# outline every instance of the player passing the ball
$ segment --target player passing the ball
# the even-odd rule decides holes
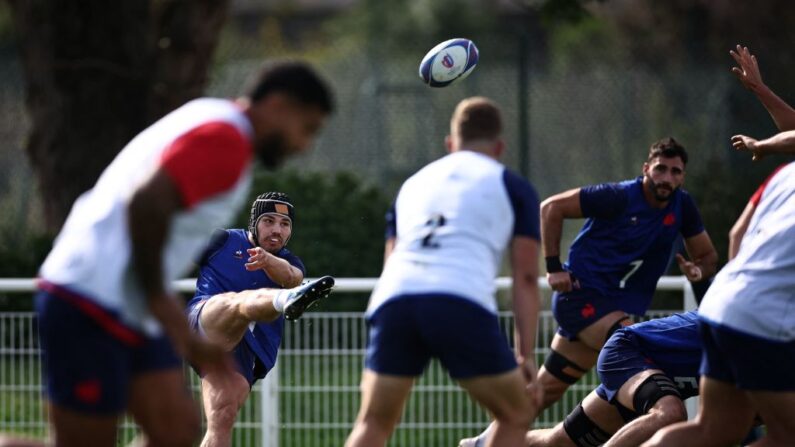
[[[50,416],[56,446],[115,446],[119,416],[128,411],[139,425],[149,445],[190,447],[200,432],[198,409],[186,389],[181,357],[209,371],[228,371],[232,364],[223,350],[190,331],[182,306],[172,288],[172,281],[187,273],[214,229],[227,225],[246,198],[251,182],[252,159],[259,157],[266,166],[275,167],[288,156],[305,152],[332,109],[330,91],[313,70],[300,62],[272,63],[260,72],[243,98],[236,101],[206,98],[190,101],[144,130],[128,144],[102,174],[95,186],[76,201],[54,246],[40,270],[39,291],[36,298]]]
[[[360,410],[346,446],[383,446],[398,423],[415,379],[422,374],[432,357],[438,358],[453,379],[494,416],[496,423],[492,445],[519,445],[537,412],[534,349],[539,305],[538,274],[539,231],[537,195],[530,184],[497,162],[506,147],[501,137],[502,123],[498,107],[489,99],[478,97],[462,100],[455,109],[446,143],[449,154],[421,169],[402,185],[388,219],[385,266],[366,312],[370,333],[361,385],[362,400]],[[504,250],[509,248],[513,282],[512,298],[515,321],[515,354],[511,350],[498,324],[494,282]]]

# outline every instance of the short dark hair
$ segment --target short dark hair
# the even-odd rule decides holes
[[[245,95],[250,101],[255,102],[274,92],[284,93],[304,104],[318,106],[324,113],[332,113],[334,108],[332,93],[325,81],[319,76],[313,68],[304,62],[294,61],[277,61],[266,63],[251,81],[245,91]]]
[[[461,142],[470,142],[478,140],[494,140],[498,138],[502,131],[502,122],[500,110],[495,102],[485,97],[472,97],[463,100],[458,104],[451,119],[451,133],[459,138]]]
[[[260,195],[253,201],[250,214],[249,225],[249,231],[253,236],[255,241],[257,241],[257,226],[259,219],[263,214],[276,212],[276,213],[285,215],[289,217],[291,221],[295,221],[295,214],[294,207],[290,198],[287,194],[280,192],[267,192]],[[279,204],[287,210],[278,208]]]
[[[650,148],[647,160],[648,163],[655,158],[659,157],[672,158],[679,157],[683,162],[686,165],[688,161],[688,155],[685,148],[672,137],[667,137],[655,142]]]

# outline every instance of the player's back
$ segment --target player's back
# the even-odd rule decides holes
[[[494,296],[494,281],[504,251],[511,237],[515,216],[506,180],[506,168],[494,159],[478,153],[464,150],[450,154],[426,166],[404,183],[395,202],[394,217],[397,243],[386,264],[378,286],[371,299],[369,310],[372,311],[386,300],[399,295],[430,293],[452,294],[472,300],[492,311],[497,311]]]

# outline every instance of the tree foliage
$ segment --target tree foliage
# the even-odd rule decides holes
[[[74,200],[93,185],[101,172],[130,138],[165,113],[202,93],[219,31],[224,20],[229,0],[119,0],[110,2],[98,0],[64,1],[40,0],[10,0],[13,21],[27,84],[27,105],[32,124],[27,150],[43,198],[45,223],[49,231],[55,232],[64,220]]]

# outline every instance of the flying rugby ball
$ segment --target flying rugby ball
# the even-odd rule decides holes
[[[479,53],[477,48],[471,40],[463,38],[455,38],[441,43],[432,48],[421,61],[419,68],[419,75],[425,83],[432,87],[445,87],[466,78],[474,69],[479,59]]]

